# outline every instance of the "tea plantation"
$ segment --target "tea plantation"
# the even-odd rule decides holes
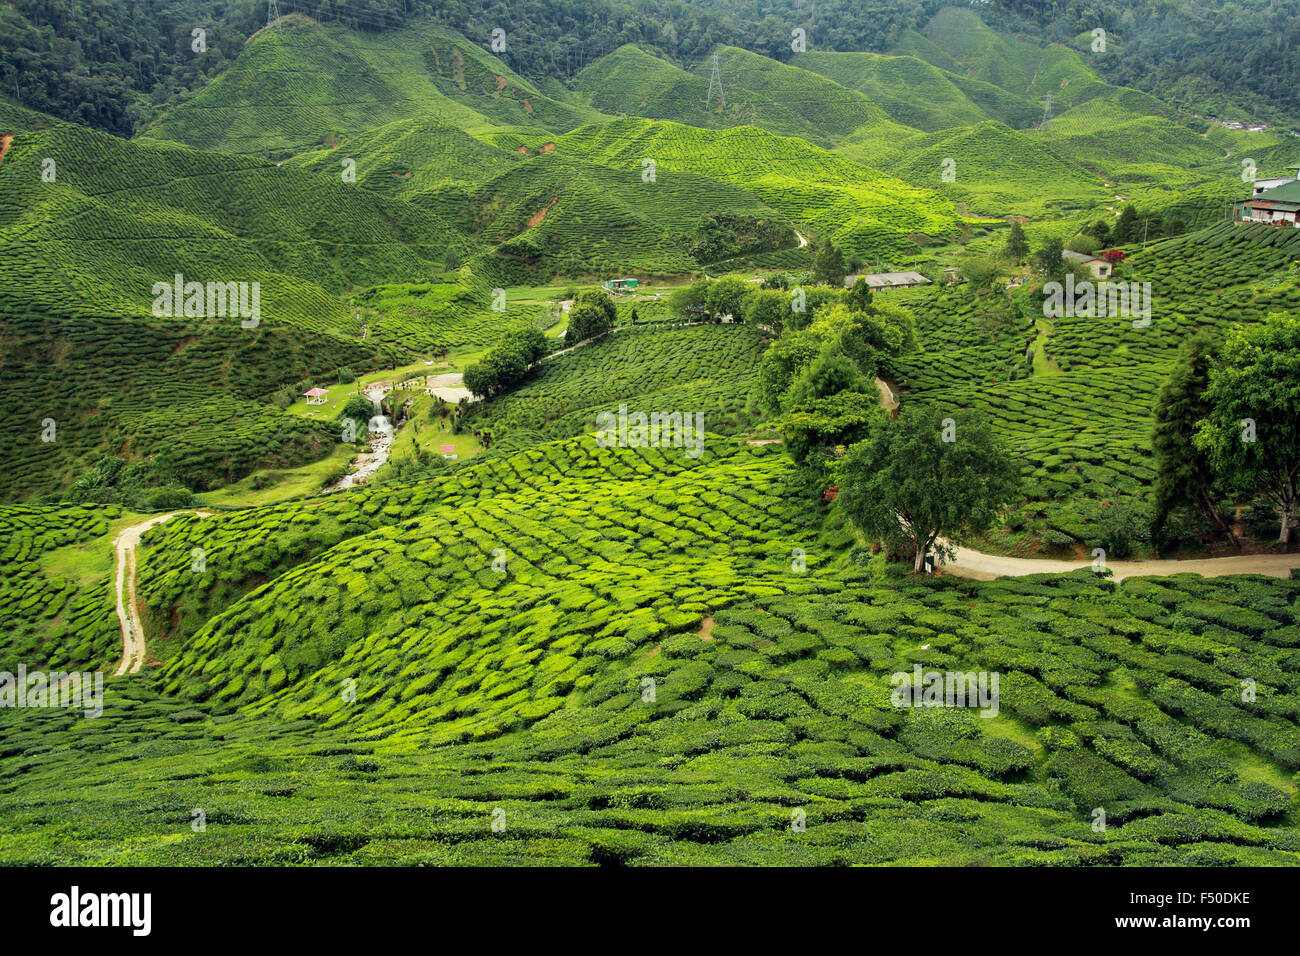
[[[0,851],[6,861],[156,862],[707,863],[1296,864],[1300,838],[1294,819],[1300,740],[1296,659],[1298,585],[1264,578],[1138,580],[1118,586],[1089,574],[997,582],[907,582],[871,564],[845,567],[841,531],[811,527],[779,492],[783,457],[725,446],[686,469],[669,454],[598,450],[589,436],[514,456],[488,470],[522,479],[505,486],[472,467],[456,483],[352,499],[319,519],[301,506],[270,524],[323,549],[226,608],[168,654],[157,681],[114,681],[106,719],[87,721],[59,712],[6,720],[4,778],[23,784],[0,795],[12,831]],[[889,673],[915,666],[1001,672],[1001,711],[990,720],[968,710],[900,710],[890,704]],[[193,540],[212,544],[211,568],[240,560],[221,545],[252,540],[223,526],[238,516],[162,526],[149,564],[187,559]],[[191,808],[205,810],[206,832],[191,832]],[[791,547],[807,549],[806,570],[792,570]],[[24,758],[34,743],[58,741],[56,751]],[[1256,682],[1254,703],[1239,703],[1244,678]],[[503,571],[492,570],[493,548],[509,548]],[[1102,834],[1089,825],[1098,806],[1110,821]],[[71,773],[80,784],[74,804],[63,784]]]
[[[1300,866],[1300,559],[1289,536],[1300,389],[1300,229],[1227,222],[1227,204],[1300,160],[1281,112],[1255,133],[1210,118],[1247,115],[1201,72],[1206,51],[1155,77],[1140,43],[1100,60],[1085,39],[1011,30],[1009,9],[906,3],[878,23],[852,10],[809,28],[807,50],[775,15],[735,30],[735,3],[616,9],[596,0],[587,23],[552,24],[564,5],[520,6],[499,44],[477,3],[442,9],[380,3],[287,5],[284,17],[240,34],[226,9],[213,13],[212,54],[184,66],[151,57],[107,27],[83,48],[60,33],[90,7],[64,4],[0,69],[0,618],[0,865],[525,865]],[[1054,314],[1047,283],[1092,281],[1063,250],[1110,260],[1114,282],[1149,291],[1150,316]],[[218,305],[215,291],[165,307],[174,280],[258,290],[256,316]],[[104,675],[103,714],[58,705],[62,674],[75,668]],[[908,703],[898,692],[929,675],[972,681],[993,696]],[[51,707],[6,697],[18,672],[50,674]],[[76,117],[47,94],[38,80],[94,80]],[[81,58],[118,44],[119,73]],[[135,135],[104,133],[92,99]],[[906,272],[906,289],[851,277]]]

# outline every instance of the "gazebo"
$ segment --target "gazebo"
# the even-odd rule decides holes
[[[324,405],[327,394],[327,390],[318,387],[314,387],[304,393],[308,405]]]

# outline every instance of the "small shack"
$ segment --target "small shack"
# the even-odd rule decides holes
[[[853,275],[845,276],[844,285],[846,289],[851,289],[859,277],[864,279],[872,292],[895,288],[908,288],[921,285],[930,284],[930,280],[920,273],[913,271]]]
[[[303,394],[307,400],[307,405],[321,405],[325,404],[327,394],[327,390],[318,387],[314,387]]]
[[[635,278],[619,278],[606,280],[604,284],[604,288],[612,292],[616,292],[638,288],[638,280]]]
[[[1094,279],[1109,279],[1112,271],[1112,263],[1103,258],[1066,249],[1063,253],[1064,260],[1074,266],[1082,266],[1088,269]]]
[[[1277,226],[1285,226],[1300,228],[1300,181],[1294,181],[1261,192],[1253,198],[1235,202],[1234,220],[1238,222],[1262,223]]]

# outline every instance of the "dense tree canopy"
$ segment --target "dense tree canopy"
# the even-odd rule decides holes
[[[1219,507],[1223,485],[1214,472],[1208,453],[1195,445],[1197,424],[1212,411],[1205,394],[1216,345],[1209,333],[1201,333],[1188,340],[1171,375],[1162,388],[1157,400],[1152,444],[1157,472],[1154,488],[1154,525],[1159,533],[1171,513],[1180,508],[1191,508],[1235,541],[1230,522]]]
[[[1234,329],[1226,339],[1219,359],[1212,367],[1204,398],[1210,409],[1197,434],[1198,447],[1207,452],[1214,467],[1230,487],[1264,496],[1277,508],[1281,516],[1279,541],[1290,542],[1300,508],[1300,359],[1300,319],[1275,312],[1261,325]]]
[[[868,439],[850,447],[839,467],[839,502],[853,523],[867,535],[893,542],[906,542],[914,554],[914,569],[921,571],[926,552],[948,550],[941,539],[953,544],[990,527],[1002,508],[1015,500],[1019,483],[1017,470],[1007,450],[992,430],[976,413],[964,411],[949,413],[935,407],[906,406],[898,419],[882,419]]]

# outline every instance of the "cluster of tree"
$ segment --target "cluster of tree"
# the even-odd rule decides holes
[[[1072,250],[1092,254],[1107,247],[1137,243],[1181,235],[1187,231],[1187,224],[1181,217],[1172,216],[1167,220],[1158,212],[1141,212],[1131,203],[1124,206],[1112,226],[1104,220],[1097,220],[1084,226],[1078,235],[1070,240],[1069,246]]]
[[[1291,541],[1300,507],[1300,386],[1300,319],[1276,312],[1260,325],[1234,328],[1220,345],[1209,333],[1199,333],[1186,343],[1174,370],[1157,399],[1152,442],[1157,472],[1154,488],[1154,522],[1157,538],[1174,512],[1191,511],[1237,543],[1226,501],[1248,501],[1255,496],[1265,499],[1277,510],[1280,542]]]
[[[898,306],[874,301],[864,281],[860,280],[849,290],[814,287],[817,303],[804,302],[803,312],[792,308],[800,303],[787,292],[767,289],[751,293],[755,313],[779,307],[785,311],[784,329],[761,358],[757,378],[757,400],[766,412],[779,417],[786,450],[798,466],[798,480],[810,494],[824,494],[832,482],[834,467],[844,447],[865,437],[874,421],[885,415],[874,377],[889,367],[891,359],[916,347],[914,320],[910,312]]]
[[[774,336],[779,336],[787,329],[805,328],[817,309],[827,304],[841,301],[844,293],[837,289],[815,286],[804,287],[792,284],[790,277],[779,273],[767,277],[759,285],[733,274],[716,279],[702,278],[676,290],[670,297],[669,305],[675,315],[684,321],[705,321],[709,322],[742,321]]]
[[[463,385],[478,398],[491,398],[515,387],[525,378],[531,365],[548,353],[544,334],[536,327],[526,327],[509,332],[477,363],[468,367],[463,374]]]
[[[781,221],[733,213],[715,213],[707,216],[699,226],[690,243],[689,253],[697,262],[706,263],[780,249],[789,245],[795,240],[794,231]]]
[[[586,290],[576,295],[570,309],[565,338],[566,345],[570,346],[605,333],[613,329],[617,321],[617,311],[613,300],[606,294],[598,290]]]
[[[359,393],[349,396],[335,420],[345,428],[347,434],[351,434],[355,442],[363,442],[368,439],[370,422],[375,415],[375,409],[370,399]]]
[[[101,459],[78,477],[63,495],[63,502],[83,504],[120,504],[137,511],[156,511],[193,506],[195,500],[192,492],[171,474],[163,463],[143,461],[129,463],[120,457],[110,456]]]
[[[137,125],[173,95],[199,89],[236,57],[250,34],[265,23],[266,3],[234,2],[215,4],[202,0],[109,0],[87,4],[69,0],[9,0],[0,10],[0,92],[22,105],[121,136],[130,136]],[[194,29],[205,30],[203,50],[195,51]]]

